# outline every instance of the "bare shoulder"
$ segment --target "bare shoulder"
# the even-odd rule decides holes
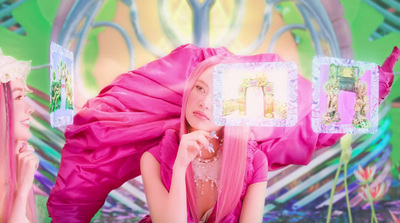
[[[149,152],[147,151],[145,152],[144,152],[142,156],[140,161],[141,163],[145,162],[149,162],[153,161],[157,162],[156,158]]]
[[[140,165],[142,174],[142,176],[144,172],[147,172],[147,170],[155,170],[160,169],[160,166],[156,158],[149,152],[144,152],[140,160]]]

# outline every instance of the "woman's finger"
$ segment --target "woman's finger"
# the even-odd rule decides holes
[[[32,151],[28,150],[25,151],[20,153],[16,156],[20,159],[26,157],[32,154],[34,155],[34,153]]]
[[[33,152],[32,154],[31,154],[25,158],[29,161],[36,162],[38,162],[39,161],[37,157]]]
[[[34,152],[35,150],[32,145],[27,144],[27,149],[30,151]]]
[[[200,151],[200,147],[199,144],[195,141],[189,141],[187,145],[188,145],[188,149],[194,149],[196,150],[192,152],[195,152],[196,154]]]
[[[196,131],[183,135],[185,136],[189,139],[196,139],[199,135],[203,135],[206,139],[208,139],[212,138],[210,133],[206,131],[202,130],[196,130]]]
[[[201,146],[208,150],[208,147],[210,143],[209,142],[207,138],[203,135],[199,134],[198,137],[197,141],[201,144]]]
[[[30,151],[25,151],[23,152],[18,154],[17,156],[18,160],[21,160],[28,156],[33,152]]]
[[[194,131],[193,133],[197,133],[202,135],[208,139],[212,138],[211,134],[210,133],[210,132],[202,130],[196,130],[198,131]]]
[[[21,153],[28,150],[28,149],[27,145],[29,145],[25,142],[18,141],[17,144],[17,154],[20,153]]]

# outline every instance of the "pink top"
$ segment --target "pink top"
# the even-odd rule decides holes
[[[226,216],[221,222],[238,222],[240,216],[242,203],[248,186],[258,182],[267,181],[268,165],[268,161],[265,155],[261,150],[257,149],[257,143],[254,141],[249,141],[247,153],[247,161],[245,177],[243,184],[243,188],[240,200],[235,209]],[[175,130],[167,130],[158,147],[154,147],[148,151],[153,155],[160,164],[160,172],[163,184],[168,191],[169,191],[171,183],[173,166],[177,154],[179,143],[179,133]],[[152,222],[149,215],[139,222],[143,223]],[[190,212],[188,208],[188,223],[194,222],[190,215]],[[213,211],[210,217],[209,221],[215,218],[215,211]]]
[[[196,66],[206,58],[216,55],[235,56],[225,48],[201,48],[188,44],[179,47],[166,56],[133,71],[122,74],[100,92],[98,96],[89,100],[80,112],[75,115],[73,125],[68,126],[65,133],[66,143],[62,150],[61,161],[55,185],[50,194],[47,205],[50,217],[56,222],[89,222],[96,212],[102,207],[109,192],[119,187],[128,180],[140,175],[140,159],[142,154],[153,147],[157,147],[167,129],[179,129],[182,98],[182,94],[187,78]],[[298,81],[298,92],[300,92],[298,100],[298,122],[294,127],[286,128],[255,128],[255,138],[258,144],[257,148],[264,152],[268,160],[268,170],[274,170],[292,164],[304,165],[310,163],[314,150],[334,144],[342,135],[338,134],[319,134],[314,132],[311,127],[311,97],[312,87],[309,81],[299,76]],[[393,81],[393,68],[400,54],[400,50],[396,47],[380,69],[380,90],[379,97],[382,101],[389,92]],[[236,56],[242,62],[260,61],[278,62],[283,60],[276,54],[262,54],[251,56]]]

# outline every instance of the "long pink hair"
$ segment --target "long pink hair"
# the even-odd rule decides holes
[[[17,171],[17,162],[15,151],[14,125],[13,120],[14,111],[12,94],[10,84],[10,82],[6,83],[0,83],[0,114],[1,118],[0,131],[0,161],[5,164],[5,168],[0,173],[0,177],[4,177],[3,179],[6,183],[7,187],[5,193],[6,199],[5,197],[6,206],[6,210],[0,210],[0,216],[4,216],[3,217],[4,222],[7,222],[10,216],[14,198],[15,186]],[[36,222],[36,211],[35,207],[33,190],[31,190],[28,199],[28,219],[32,222]]]
[[[222,151],[223,151],[221,172],[219,182],[218,197],[216,205],[216,217],[215,222],[219,222],[236,207],[240,199],[241,193],[243,188],[246,164],[247,156],[247,148],[249,128],[245,127],[224,127],[224,141]],[[183,96],[181,116],[180,137],[184,134],[188,133],[187,126],[188,124],[186,120],[185,114],[188,97],[194,86],[197,80],[205,70],[220,63],[230,63],[235,62],[234,58],[215,56],[205,60],[198,65],[191,74],[186,84]],[[186,172],[186,177],[187,193],[190,212],[195,222],[199,222],[199,217],[197,211],[196,190],[192,168],[190,164]]]

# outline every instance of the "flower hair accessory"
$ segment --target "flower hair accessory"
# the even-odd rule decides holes
[[[31,61],[19,61],[14,58],[10,56],[4,56],[0,47],[0,81],[1,83],[5,83],[19,79],[25,82],[26,78],[30,71],[31,65]],[[32,92],[27,87],[25,83],[25,87],[27,92]]]

